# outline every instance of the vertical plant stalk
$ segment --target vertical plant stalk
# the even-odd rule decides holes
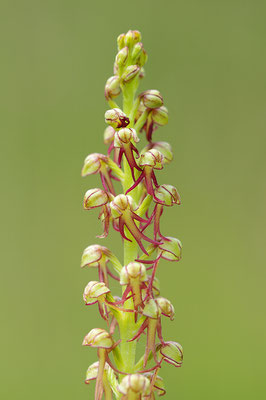
[[[105,114],[105,120],[108,125],[104,134],[104,143],[108,146],[107,155],[96,153],[86,156],[81,176],[99,174],[102,188],[89,189],[84,196],[84,210],[99,209],[99,217],[103,225],[103,234],[98,237],[104,238],[108,235],[110,227],[119,233],[123,241],[124,253],[123,265],[108,248],[97,244],[88,246],[83,252],[81,266],[98,268],[99,281],[90,281],[85,288],[83,298],[86,305],[98,305],[100,316],[107,322],[107,330],[100,328],[93,328],[84,338],[82,345],[97,348],[98,360],[88,368],[85,383],[96,381],[94,400],[122,399],[127,400],[155,399],[156,394],[160,396],[166,393],[163,380],[158,374],[164,361],[180,368],[183,360],[183,351],[179,342],[165,341],[162,334],[162,318],[174,319],[174,308],[170,301],[160,295],[159,279],[155,276],[161,260],[179,261],[181,257],[181,242],[176,238],[164,236],[161,232],[160,223],[164,208],[180,204],[180,197],[175,187],[170,184],[158,184],[157,173],[173,159],[172,148],[167,142],[153,140],[157,128],[168,123],[168,112],[164,104],[162,96],[157,90],[147,90],[137,95],[139,83],[144,76],[144,68],[147,58],[139,31],[130,31],[118,37],[118,52],[115,59],[114,75],[107,80],[105,87],[105,96],[111,108]],[[121,286],[121,297],[113,296],[109,287],[109,279],[117,280]],[[146,341],[145,351],[140,359],[136,361],[136,350],[138,341],[142,336]],[[142,140],[148,140],[146,146],[139,152],[137,145]],[[116,102],[116,98],[122,93],[122,109]],[[122,193],[116,193],[117,181],[121,183]],[[145,231],[149,226],[154,228],[151,236]]]

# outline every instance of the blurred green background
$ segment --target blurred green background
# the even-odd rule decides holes
[[[81,209],[84,191],[99,184],[98,177],[81,179],[80,172],[85,156],[92,152],[105,152],[102,137],[105,126],[103,116],[107,108],[103,93],[105,81],[111,75],[118,34],[129,29],[140,29],[149,58],[141,89],[160,89],[170,113],[169,125],[156,131],[156,138],[171,142],[175,153],[174,161],[163,175],[164,179],[177,187],[182,197],[182,207],[166,210],[163,222],[163,232],[181,239],[184,247],[183,258],[180,263],[163,263],[159,271],[162,293],[174,303],[176,310],[175,322],[163,321],[166,338],[181,342],[186,356],[182,369],[166,366],[162,372],[168,388],[167,399],[193,400],[266,399],[265,362],[265,225],[266,71],[265,41],[266,37],[266,2],[258,0],[242,0],[130,1],[48,0],[2,0],[0,13],[1,71],[1,212],[1,368],[0,398],[12,400],[93,399],[93,388],[83,384],[86,367],[96,359],[95,351],[81,347],[82,338],[92,327],[103,326],[94,307],[84,308],[81,294],[88,281],[96,278],[96,272],[79,269],[81,253],[87,245],[99,242],[94,236],[102,231],[95,212],[87,213]],[[121,255],[121,240],[113,233],[103,243]]]

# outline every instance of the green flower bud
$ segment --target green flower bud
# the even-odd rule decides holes
[[[131,65],[126,68],[121,77],[121,78],[125,84],[126,83],[130,81],[137,76],[140,70],[140,67],[137,65]]]
[[[106,167],[108,162],[108,157],[105,155],[97,153],[92,153],[86,157],[83,168],[82,169],[82,177],[87,176],[89,175],[98,173],[104,164],[105,164]]]
[[[118,50],[121,50],[125,45],[125,34],[123,33],[119,35],[117,39],[117,42]]]
[[[103,329],[99,328],[94,328],[85,336],[82,345],[84,346],[88,346],[98,348],[103,348],[108,349],[112,348],[114,344],[113,340],[111,336],[108,332]]]
[[[118,391],[124,395],[131,395],[130,399],[134,400],[135,399],[139,399],[139,396],[143,397],[148,395],[150,391],[150,382],[148,378],[143,375],[139,374],[133,374],[131,375],[126,375],[122,380],[118,387]],[[135,395],[137,397],[132,397]]]
[[[118,52],[116,56],[115,63],[118,67],[123,67],[125,65],[128,58],[128,54],[129,52],[128,47],[124,47]]]
[[[163,104],[163,100],[162,96],[158,90],[148,90],[144,92],[140,95],[140,96],[142,100],[145,107],[151,109],[155,109],[161,107]]]
[[[141,152],[141,154],[151,149],[155,149],[159,151],[163,154],[164,158],[164,164],[167,164],[171,162],[173,158],[173,154],[172,149],[170,144],[166,142],[161,141],[159,142],[154,142],[150,144],[147,145]]]
[[[166,392],[164,383],[163,378],[162,378],[158,375],[157,374],[155,380],[153,383],[153,390],[157,392],[159,396],[161,396],[165,395]],[[154,373],[150,372],[143,374],[151,381],[152,381],[154,377]]]
[[[109,126],[105,129],[104,134],[104,144],[109,145],[113,142],[115,133],[116,132],[114,128],[110,126]]]
[[[117,129],[124,127],[126,127],[129,123],[130,122],[128,117],[119,109],[117,108],[116,108],[106,111],[105,116],[105,122],[114,128]]]
[[[156,319],[157,319],[160,317],[161,313],[161,311],[155,299],[149,299],[146,303],[144,308],[143,311],[143,315],[149,318]]]
[[[155,301],[156,301],[160,309],[162,314],[170,318],[170,320],[173,320],[174,318],[175,313],[174,308],[170,301],[162,297],[158,297]]]
[[[139,58],[138,61],[138,65],[141,67],[143,67],[146,63],[148,59],[148,57],[147,52],[143,49],[142,53],[141,53]],[[143,68],[143,72],[144,74],[144,70]]]
[[[96,189],[91,189],[87,191],[84,197],[84,200],[83,205],[84,209],[89,210],[98,207],[103,206],[109,202],[113,197],[111,194],[99,188],[94,188]]]
[[[131,128],[123,128],[121,129],[115,133],[114,142],[114,147],[120,148],[123,147],[124,144],[127,144],[131,142],[132,141],[136,143],[139,142],[139,139],[135,129]]]
[[[183,359],[183,349],[181,345],[179,343],[170,341],[168,342],[163,343],[165,344],[160,344],[158,345],[156,350],[159,351],[165,361],[175,366],[175,367],[179,367],[182,365]]]
[[[158,125],[162,126],[167,124],[168,122],[168,111],[166,107],[165,106],[161,106],[161,107],[154,109],[152,113],[152,118],[153,122],[157,124]]]
[[[133,47],[131,55],[131,58],[133,62],[134,63],[138,64],[137,61],[141,55],[141,54],[143,51],[143,45],[140,41],[139,43],[136,43]]]
[[[158,150],[154,149],[151,149],[140,156],[140,160],[139,164],[141,167],[148,166],[149,166],[155,169],[162,169],[163,167],[164,158],[162,154]]]
[[[165,184],[160,186],[154,190],[155,196],[162,203],[166,206],[171,206],[175,204],[181,205],[180,197],[175,187],[171,185],[167,185]]]
[[[147,281],[146,270],[144,264],[137,262],[132,262],[128,264],[129,265],[123,267],[121,271],[120,278],[120,284],[122,285],[126,285],[130,284],[133,280],[141,282]]]
[[[162,258],[169,261],[178,261],[181,259],[182,251],[182,245],[180,241],[177,238],[169,237],[164,238],[161,239],[161,243],[159,246],[159,251],[161,255]]]
[[[125,45],[128,46],[132,46],[137,43],[141,41],[141,33],[139,31],[135,30],[129,30],[126,34],[124,39],[125,41]]]
[[[86,304],[87,305],[94,304],[97,300],[104,299],[106,294],[110,293],[110,289],[106,286],[104,282],[92,281],[90,281],[85,288],[83,295],[83,298]]]
[[[111,76],[107,81],[105,87],[105,97],[107,101],[118,96],[121,92],[120,83],[120,77],[118,76]]]

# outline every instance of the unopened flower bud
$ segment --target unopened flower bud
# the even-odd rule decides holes
[[[105,122],[114,128],[117,129],[124,127],[126,127],[129,123],[130,122],[128,117],[119,109],[117,108],[116,108],[106,111],[105,116]]]
[[[140,41],[139,43],[136,43],[133,47],[132,51],[131,56],[133,63],[138,63],[135,61],[137,61],[143,51],[143,45]]]
[[[159,344],[157,347],[157,351],[160,351],[160,353],[165,361],[175,366],[175,367],[179,367],[182,365],[183,359],[183,350],[182,346],[178,343],[176,342],[171,341],[167,342],[162,343],[164,344]]]
[[[87,346],[99,348],[104,348],[108,349],[112,348],[114,343],[112,338],[110,334],[106,331],[104,329],[98,328],[94,328],[85,336],[82,344],[83,346]]]
[[[140,67],[137,65],[131,65],[126,68],[121,77],[122,81],[126,83],[130,81],[137,76],[140,70]]]
[[[170,318],[170,320],[173,320],[174,318],[175,313],[174,308],[170,301],[165,298],[161,297],[158,297],[156,300],[157,303],[160,309],[162,314]]]
[[[156,199],[160,200],[160,202],[166,206],[171,206],[175,204],[176,204],[180,205],[181,203],[180,197],[175,187],[171,185],[167,185],[165,184],[160,186],[154,190],[155,196]]]
[[[135,30],[129,30],[125,35],[125,45],[128,46],[132,46],[137,43],[141,41],[141,33],[139,31]]]
[[[144,92],[139,96],[142,98],[143,103],[146,108],[152,109],[156,109],[162,106],[163,104],[163,100],[162,96],[158,90],[148,90]]]
[[[140,156],[140,160],[139,164],[141,167],[148,166],[149,166],[155,169],[162,169],[163,167],[163,163],[164,159],[163,155],[159,151],[155,149],[152,149],[144,153]]]
[[[118,50],[121,50],[125,45],[125,34],[123,33],[119,35],[117,39],[117,42]]]
[[[154,142],[147,145],[141,152],[142,153],[151,149],[155,149],[159,151],[163,154],[164,158],[164,164],[167,164],[171,162],[173,158],[173,152],[170,144],[166,142],[160,141],[158,142]]]
[[[139,282],[143,282],[147,280],[146,271],[144,264],[137,262],[132,262],[125,266],[123,267],[121,271],[120,278],[120,283],[121,285],[125,285],[129,284],[132,280],[138,280]]]
[[[148,395],[150,390],[150,382],[148,378],[143,375],[139,374],[134,374],[130,375],[126,375],[122,380],[118,387],[118,391],[124,395],[131,395],[130,399],[135,400],[139,399],[139,396],[143,397]],[[136,397],[132,396],[136,395]]]
[[[168,122],[168,111],[166,107],[165,106],[161,106],[161,107],[154,109],[152,113],[152,118],[153,122],[157,124],[158,125],[162,126],[167,124]]]
[[[107,293],[110,293],[110,289],[106,286],[104,282],[92,281],[90,281],[85,288],[83,295],[83,298],[86,304],[87,305],[94,304],[97,300],[98,298],[103,299]]]
[[[181,259],[182,251],[182,245],[179,239],[171,237],[165,237],[167,238],[162,238],[161,243],[159,246],[159,252],[161,253],[161,257],[166,260],[171,261],[178,261]]]
[[[120,77],[118,76],[111,76],[107,81],[105,87],[105,96],[106,100],[108,100],[116,97],[121,93],[120,82]]]
[[[95,174],[99,172],[103,164],[105,164],[106,165],[108,161],[108,157],[105,155],[97,153],[93,153],[89,155],[85,158],[84,165],[82,169],[82,175],[83,177],[86,176],[93,174]]]
[[[111,126],[107,126],[104,132],[104,144],[109,145],[113,142],[115,133],[116,132],[114,128]]]
[[[129,142],[134,141],[135,143],[139,142],[139,139],[135,129],[131,128],[123,128],[121,129],[115,133],[114,142],[114,147],[122,148],[123,144],[131,143]]]
[[[157,319],[160,317],[161,313],[161,311],[155,299],[149,299],[145,305],[144,309],[143,310],[143,315],[149,318],[156,319]]]
[[[99,188],[94,188],[96,189],[91,189],[87,191],[84,197],[84,201],[83,203],[84,209],[89,210],[98,207],[103,206],[109,202],[112,198],[113,196],[105,191]]]
[[[116,56],[115,63],[118,67],[120,67],[124,66],[127,60],[129,51],[128,48],[129,47],[123,47],[117,54]]]
[[[153,381],[153,390],[157,392],[159,396],[163,396],[166,392],[164,383],[163,378],[158,375],[157,374],[154,382],[154,373],[150,372],[147,373],[145,373],[145,376],[151,381]]]

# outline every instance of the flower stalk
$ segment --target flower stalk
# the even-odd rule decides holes
[[[105,97],[111,109],[105,112],[105,121],[108,125],[104,133],[104,142],[107,146],[107,154],[94,153],[87,156],[82,169],[82,176],[86,177],[92,174],[98,174],[103,188],[89,189],[85,194],[83,204],[85,210],[100,209],[99,218],[103,225],[103,234],[97,237],[106,238],[111,227],[119,234],[123,242],[124,258],[122,262],[107,248],[98,244],[87,246],[83,253],[81,263],[82,268],[98,268],[98,280],[89,281],[84,290],[83,299],[87,306],[98,306],[100,316],[107,324],[107,330],[95,328],[84,336],[83,345],[97,349],[98,360],[88,368],[85,383],[96,381],[94,399],[119,400],[151,400],[166,393],[163,380],[158,374],[164,361],[179,368],[183,363],[183,351],[180,343],[164,340],[162,318],[174,319],[174,308],[170,301],[160,295],[160,287],[156,273],[162,260],[177,261],[181,259],[182,244],[178,239],[165,236],[161,233],[160,223],[165,207],[180,205],[180,197],[175,187],[159,181],[160,172],[173,158],[171,146],[165,141],[153,141],[154,130],[168,122],[168,113],[161,93],[157,90],[147,90],[137,94],[139,85],[144,75],[144,66],[148,58],[138,31],[130,31],[118,37],[118,52],[115,58],[114,73],[107,81],[105,87]],[[144,339],[146,344],[144,353],[140,359],[136,360],[136,350],[139,339]],[[109,286],[111,278],[118,282],[121,289],[120,297],[113,295]],[[146,140],[141,151],[136,146]],[[149,226],[153,226],[153,234],[147,234]],[[117,192],[117,180],[121,185],[121,191]],[[117,102],[122,95],[121,107]]]

